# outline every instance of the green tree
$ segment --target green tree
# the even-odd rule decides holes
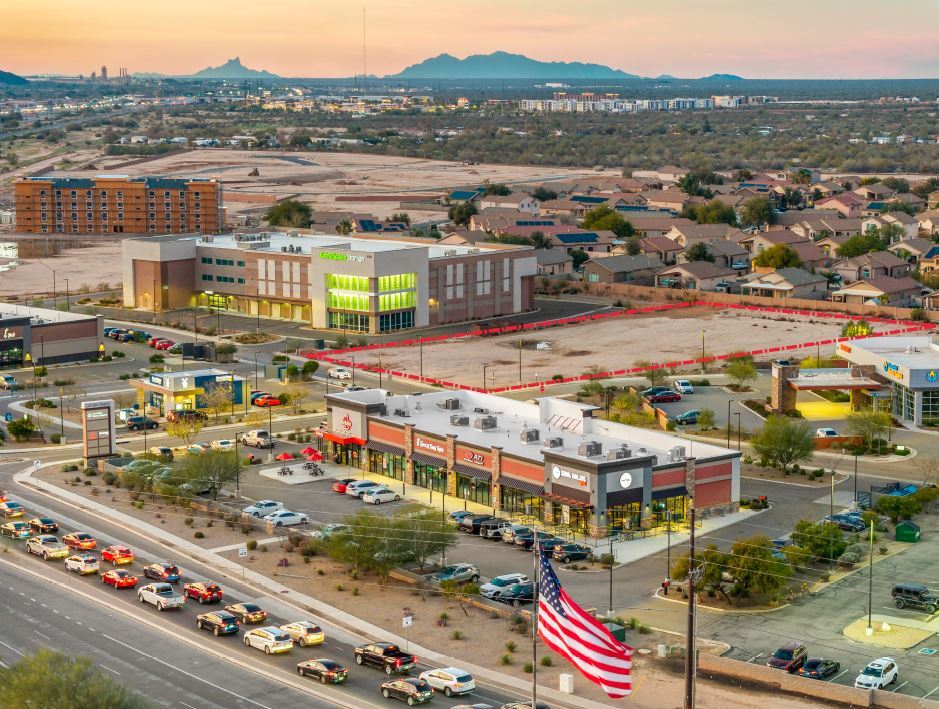
[[[611,231],[620,238],[626,238],[632,236],[635,232],[631,224],[618,212],[608,205],[598,205],[585,213],[582,226],[586,230],[607,230]]]
[[[208,450],[201,454],[185,456],[180,464],[173,472],[180,485],[187,484],[194,493],[203,490],[209,490],[213,500],[217,500],[218,494],[223,487],[236,479],[238,466],[234,451]]]
[[[811,459],[814,449],[812,434],[807,423],[793,420],[787,417],[774,415],[767,418],[762,428],[751,440],[751,444],[760,457],[772,467],[787,471],[796,463],[807,461]]]
[[[184,445],[191,445],[195,438],[204,426],[202,419],[190,418],[183,419],[168,423],[166,427],[167,434],[172,438],[176,438],[182,441]]]
[[[793,544],[805,550],[815,559],[833,561],[843,554],[847,546],[843,532],[835,522],[813,522],[803,519],[796,523],[791,537]]]
[[[746,387],[748,383],[756,379],[758,375],[752,356],[740,353],[730,355],[725,370],[726,374],[732,379],[738,389],[742,389]]]
[[[651,387],[656,386],[658,382],[662,381],[665,375],[665,371],[660,367],[653,367],[651,362],[649,360],[642,359],[634,361],[633,366],[636,368],[643,368],[642,375],[647,378]]]
[[[841,337],[863,337],[869,335],[873,332],[873,326],[867,321],[863,319],[849,322],[842,326],[841,333]]]
[[[312,219],[312,211],[309,205],[292,199],[286,199],[272,206],[265,214],[265,218],[271,226],[281,226],[303,228],[310,227]]]
[[[558,193],[543,186],[538,186],[531,194],[532,197],[540,202],[555,200],[558,198]]]
[[[892,522],[897,523],[904,519],[910,519],[921,511],[921,502],[913,495],[894,496],[888,495],[883,495],[877,501],[875,507],[879,513],[889,516]]]
[[[37,430],[37,425],[29,418],[25,416],[15,419],[7,424],[7,430],[17,443],[27,441],[32,433]]]
[[[885,250],[891,243],[902,235],[903,229],[897,224],[887,224],[880,228],[871,229],[863,234],[852,236],[836,249],[837,255],[842,258],[850,258],[872,252]]]
[[[862,437],[867,447],[871,448],[876,440],[885,435],[892,422],[889,413],[881,411],[863,410],[850,413],[847,417],[848,430],[854,435]]]
[[[712,191],[707,188],[704,184],[720,184],[723,180],[712,172],[699,174],[690,170],[678,180],[677,185],[678,189],[691,196],[701,196],[709,198],[713,195]]]
[[[500,183],[487,184],[485,188],[485,195],[502,196],[507,196],[511,194],[511,188],[504,184]]]
[[[387,221],[397,223],[403,223],[410,226],[411,222],[411,219],[408,213],[404,212],[396,212],[389,217]]]
[[[590,378],[584,380],[579,393],[581,396],[588,397],[600,395],[604,393],[604,387],[598,375],[603,371],[599,365],[591,365],[587,370],[583,372],[583,375]]]
[[[697,422],[700,429],[706,431],[715,427],[715,412],[711,409],[705,408],[700,410],[699,410]]]
[[[452,205],[448,211],[448,218],[458,226],[468,226],[470,220],[473,215],[477,214],[477,206],[472,202],[464,202],[464,203]]]
[[[10,666],[0,666],[0,684],[3,688],[3,696],[0,706],[12,708],[34,709],[147,709],[151,705],[95,667],[93,660],[83,656],[71,656],[43,649],[30,656],[26,656]]]
[[[306,381],[311,380],[319,367],[319,362],[316,360],[309,360],[304,363],[301,369],[301,378]]]
[[[311,142],[311,138],[309,134],[303,133],[295,133],[290,137],[289,144],[291,147],[298,148],[306,148]]]
[[[354,226],[351,220],[347,219],[342,219],[336,224],[335,229],[337,234],[345,236],[350,234],[353,230]]]
[[[737,225],[737,214],[733,207],[718,200],[714,199],[702,204],[691,204],[683,211],[683,215],[687,218],[695,220],[698,224],[719,224],[723,223],[732,226]]]
[[[573,265],[574,269],[578,269],[590,259],[590,255],[585,251],[581,249],[572,249],[569,253],[573,260]]]
[[[685,257],[690,262],[705,261],[714,263],[715,258],[708,248],[706,243],[700,241],[693,244],[685,250]]]
[[[207,413],[213,416],[215,422],[217,425],[222,414],[231,412],[233,405],[233,394],[232,387],[226,382],[224,383],[218,383],[214,386],[206,390],[202,397],[202,404]]]
[[[710,589],[717,591],[723,591],[723,575],[728,563],[728,555],[718,550],[714,544],[709,544],[700,552],[696,554],[696,566],[701,569],[701,576],[695,587],[700,590]],[[690,559],[688,553],[678,557],[673,564],[670,573],[670,578],[681,581],[688,577]]]
[[[939,181],[934,177],[930,177],[925,181],[912,188],[911,192],[922,199],[926,199],[930,193],[935,192],[939,186]]]
[[[740,221],[744,226],[759,227],[757,226],[772,224],[774,221],[774,214],[771,202],[767,197],[754,197],[744,202],[740,211]]]
[[[773,555],[774,547],[770,539],[764,535],[756,536],[734,542],[726,562],[728,571],[734,579],[734,594],[739,595],[747,595],[752,592],[764,594],[770,594],[784,587],[791,572],[788,562],[777,559]]]
[[[762,267],[769,267],[777,269],[801,266],[801,261],[797,253],[788,244],[776,244],[758,254],[753,261],[754,265]]]

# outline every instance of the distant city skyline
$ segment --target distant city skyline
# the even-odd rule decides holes
[[[692,78],[717,73],[733,73],[749,78],[939,78],[939,4],[912,0],[893,0],[887,13],[875,0],[821,4],[804,0],[792,0],[783,7],[755,6],[742,0],[718,0],[706,5],[677,0],[648,3],[635,0],[592,0],[579,6],[555,0],[450,0],[427,7],[405,0],[370,0],[367,4],[367,69],[369,74],[390,75],[424,59],[444,52],[460,57],[503,50],[542,60],[594,62],[647,77],[663,74]],[[0,5],[0,69],[22,74],[89,74],[104,65],[131,71],[185,76],[238,55],[246,66],[288,77],[342,77],[362,73],[362,3],[313,3],[308,0],[232,0],[203,3],[163,0],[158,9],[138,10],[122,0],[90,0],[80,6],[63,7],[58,0],[34,0]]]

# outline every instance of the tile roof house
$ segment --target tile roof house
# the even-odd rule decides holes
[[[922,213],[917,217],[920,228],[920,230],[931,236],[939,235],[939,209],[933,209]]]
[[[551,249],[536,249],[534,252],[537,263],[537,271],[538,275],[552,276],[570,274],[574,272],[573,263],[573,257],[563,249],[549,248]]]
[[[801,262],[801,267],[812,272],[828,269],[832,263],[832,258],[820,247],[814,243],[806,241],[804,242],[793,243],[788,245],[797,255]]]
[[[671,210],[679,212],[689,203],[690,198],[687,194],[676,189],[666,189],[662,190],[648,190],[640,193],[650,206]]]
[[[838,249],[846,243],[850,239],[855,235],[850,236],[842,234],[843,235],[833,235],[818,239],[815,243],[818,246],[832,258],[836,258]]]
[[[550,236],[550,240],[554,247],[566,250],[568,253],[574,250],[582,250],[586,252],[611,253],[613,242],[619,239],[612,231],[604,230],[591,231],[571,228],[566,231],[553,232]]]
[[[867,201],[884,200],[896,194],[896,191],[880,182],[866,185],[862,185],[853,190],[853,193],[857,195],[862,199]]]
[[[739,274],[746,274],[750,269],[750,256],[749,252],[737,243],[730,240],[725,240],[717,239],[706,242],[706,247],[708,251],[714,258],[714,263],[719,266],[730,268]]]
[[[744,234],[742,237],[737,239],[737,243],[754,255],[761,253],[762,251],[778,244],[792,244],[811,241],[805,237],[787,229],[780,229],[771,231],[761,232],[757,232],[750,234]]]
[[[482,191],[477,189],[458,189],[450,192],[447,197],[448,204],[460,204],[477,200],[482,195]]]
[[[492,207],[492,208],[513,209],[535,216],[539,214],[539,204],[538,200],[523,192],[514,192],[509,195],[486,195],[479,198],[478,202],[480,210]]]
[[[584,203],[568,199],[556,199],[554,200],[546,200],[540,204],[541,213],[547,215],[558,215],[571,216],[580,219],[590,207]]]
[[[662,264],[655,258],[643,255],[619,255],[592,259],[586,262],[582,268],[585,281],[591,283],[632,283],[642,285],[653,285],[655,281],[655,274],[662,268]]]
[[[937,247],[936,243],[928,239],[922,238],[915,238],[890,245],[887,250],[908,261],[916,261],[932,251]]]
[[[690,226],[697,223],[684,217],[660,216],[654,217],[644,216],[624,215],[637,234],[642,237],[663,236],[669,233],[674,226]]]
[[[815,203],[816,207],[836,209],[843,216],[847,218],[853,218],[860,217],[867,204],[867,200],[865,200],[853,192],[846,192],[842,194],[820,200]]]
[[[839,236],[844,235],[853,236],[861,233],[863,227],[861,218],[842,218],[835,216],[811,216],[790,225],[790,230],[807,238],[816,239],[823,238],[827,235]]]
[[[715,290],[718,284],[736,277],[735,272],[731,269],[723,267],[707,261],[696,261],[667,267],[656,274],[656,285],[662,287],[677,288],[689,290]]]
[[[699,242],[706,242],[716,239],[728,239],[732,240],[743,234],[739,229],[725,224],[700,224],[692,223],[690,224],[674,225],[666,236],[685,248]]]
[[[803,298],[822,298],[827,292],[827,279],[820,275],[811,273],[801,268],[783,268],[764,273],[754,273],[747,277],[746,282],[740,285],[741,293],[765,297],[778,298],[798,297]]]
[[[873,229],[878,229],[888,225],[895,225],[899,227],[903,230],[903,234],[899,237],[892,237],[892,243],[903,240],[912,239],[917,237],[919,230],[919,220],[915,217],[909,215],[904,212],[893,212],[866,218],[862,222],[865,233]]]
[[[681,246],[673,240],[663,236],[651,236],[640,239],[640,253],[657,258],[662,265],[670,265],[676,263],[679,255],[683,250]]]
[[[832,266],[832,270],[838,273],[842,278],[843,283],[849,283],[865,279],[884,277],[898,278],[907,275],[912,267],[907,261],[888,251],[877,251],[835,262]]]
[[[688,169],[682,168],[672,165],[667,165],[661,167],[656,171],[659,179],[663,181],[667,181],[676,182],[686,175],[689,171]]]
[[[832,301],[856,304],[871,302],[888,305],[899,305],[912,302],[921,292],[921,285],[911,277],[892,278],[888,276],[883,276],[854,282],[837,291],[832,294]]]
[[[911,192],[905,192],[899,193],[886,200],[889,203],[896,203],[908,205],[917,211],[925,209],[926,205],[926,200]]]

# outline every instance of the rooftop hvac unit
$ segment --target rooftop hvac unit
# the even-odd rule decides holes
[[[607,453],[606,458],[608,460],[619,460],[631,457],[632,452],[629,447],[624,445],[617,448],[610,449]]]
[[[586,457],[592,457],[602,455],[602,443],[595,441],[585,441],[578,444],[577,451],[579,456]]]
[[[476,407],[474,409],[474,413],[484,414],[488,414],[490,409],[486,408]]]
[[[455,415],[451,415],[449,419],[452,426],[469,426],[469,417],[465,415],[453,414]]]
[[[485,415],[487,416],[481,416],[476,418],[474,423],[476,428],[484,431],[497,429],[497,417]]]
[[[292,238],[298,238],[300,233],[296,230],[289,230],[288,232],[288,236]]]
[[[685,459],[685,448],[682,446],[674,446],[668,450],[667,455],[667,462],[679,462]]]
[[[438,402],[438,406],[444,409],[453,411],[457,410],[461,410],[461,400],[457,398],[449,398]]]
[[[281,252],[287,252],[288,248],[287,246],[281,246]]]
[[[526,443],[530,443],[537,442],[540,437],[539,430],[535,428],[526,428],[521,431],[520,436],[521,442]]]
[[[409,412],[405,409],[400,408],[396,408],[393,412],[395,416],[403,417],[407,417],[409,416]]]
[[[449,249],[444,251],[444,255],[445,257],[456,256],[457,254],[457,250],[453,249]]]
[[[553,437],[545,440],[544,447],[550,449],[559,449],[563,448],[563,438],[559,437]]]

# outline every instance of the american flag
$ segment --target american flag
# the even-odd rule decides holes
[[[587,679],[599,685],[612,698],[623,698],[631,693],[632,648],[619,642],[594,618],[589,615],[565,593],[542,548],[539,552],[540,560],[540,578],[537,625],[538,635],[553,650],[567,659]]]

